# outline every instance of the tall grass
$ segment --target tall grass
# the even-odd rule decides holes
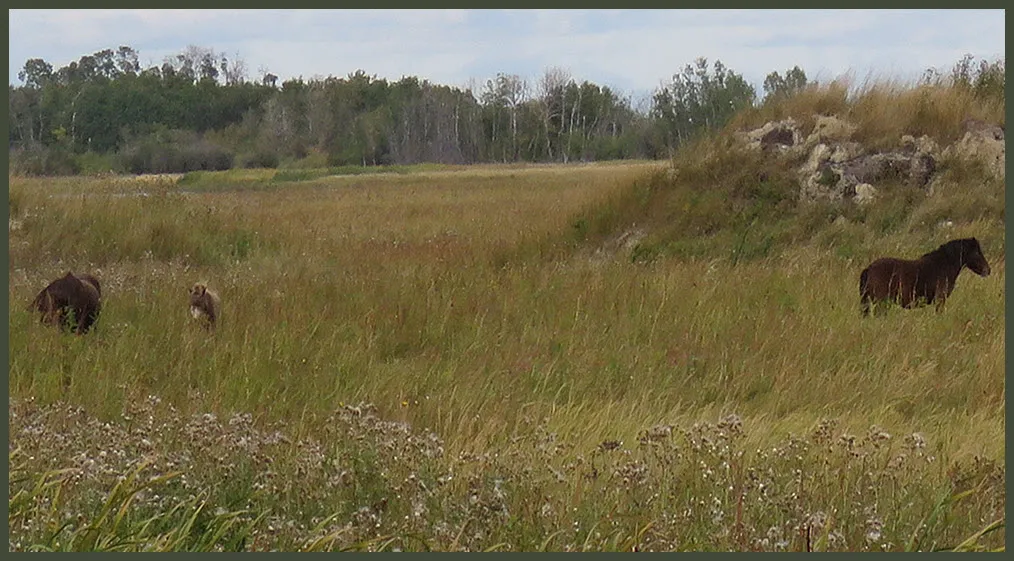
[[[655,164],[513,168],[490,167],[302,178],[269,188],[270,172],[193,176],[179,185],[11,178],[9,383],[12,439],[32,456],[12,477],[12,549],[511,549],[878,550],[1003,548],[1004,362],[1004,214],[1002,182],[963,185],[973,171],[956,170],[933,197],[898,190],[870,207],[798,204],[787,171],[761,159],[743,159],[719,136],[686,151],[671,173]],[[964,273],[943,313],[921,308],[863,321],[858,310],[858,270],[880,255],[916,256],[953,237],[978,236],[994,269],[987,279]],[[97,329],[86,337],[66,336],[38,324],[24,307],[46,282],[66,269],[98,271],[105,301]],[[221,293],[225,314],[214,333],[199,329],[187,313],[187,289],[201,279]],[[136,486],[114,484],[133,470],[149,470],[152,483],[139,510],[127,503]],[[73,529],[54,533],[72,514],[81,518]],[[99,527],[104,543],[76,531]],[[74,466],[81,479],[48,472]]]
[[[983,95],[970,88],[955,87],[945,82],[914,85],[895,80],[869,77],[861,82],[854,76],[845,76],[832,82],[810,85],[798,94],[786,99],[737,114],[731,124],[732,128],[741,129],[758,127],[769,121],[793,117],[807,130],[813,127],[816,115],[833,115],[846,120],[857,127],[852,138],[872,150],[896,149],[902,135],[929,135],[943,146],[961,138],[964,133],[962,121],[969,119],[1005,124],[1004,99],[1002,95]]]

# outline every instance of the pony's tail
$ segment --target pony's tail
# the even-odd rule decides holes
[[[47,291],[42,291],[36,296],[26,308],[27,311],[42,311],[45,299],[49,296]]]
[[[870,305],[867,291],[869,272],[869,268],[865,268],[860,274],[859,289],[861,304],[861,312],[864,317],[869,315],[869,309]]]

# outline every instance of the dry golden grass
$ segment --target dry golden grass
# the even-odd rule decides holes
[[[756,128],[769,121],[794,117],[806,132],[812,129],[815,115],[833,115],[848,121],[858,127],[851,138],[872,150],[889,150],[899,147],[901,135],[929,135],[943,146],[960,139],[964,132],[961,124],[968,119],[1005,124],[1004,100],[1000,98],[977,96],[973,90],[952,87],[941,84],[914,85],[896,80],[871,76],[861,81],[851,74],[827,83],[811,85],[797,95],[785,100],[743,112],[734,118],[731,127],[739,129]]]
[[[209,402],[188,404],[218,410],[257,410],[269,418],[290,420],[327,413],[334,401],[370,400],[394,417],[437,429],[455,449],[493,441],[510,430],[522,407],[569,412],[557,415],[560,424],[584,429],[589,442],[613,436],[632,437],[646,421],[687,420],[722,409],[755,414],[773,423],[805,410],[892,421],[913,431],[935,417],[1002,405],[1002,334],[1003,262],[989,279],[963,275],[948,314],[908,313],[877,323],[860,323],[855,306],[857,260],[840,260],[816,246],[803,246],[778,258],[734,265],[722,257],[637,266],[623,259],[561,258],[552,238],[566,239],[575,215],[615,195],[644,167],[617,166],[517,171],[491,170],[324,179],[271,190],[205,192],[157,197],[47,198],[24,194],[27,215],[60,216],[129,243],[75,246],[66,242],[76,230],[31,223],[11,237],[11,294],[13,339],[12,393],[33,392],[41,382],[23,359],[44,360],[56,368],[64,339],[32,325],[17,311],[45,279],[65,268],[97,267],[108,289],[99,346],[71,372],[71,395],[112,415],[122,406],[108,396],[169,392],[183,399],[189,389],[206,391]],[[222,293],[226,310],[222,329],[208,342],[187,320],[184,291],[197,279],[206,279]],[[183,250],[202,247],[201,235],[235,244],[201,263]],[[961,454],[996,453],[1002,440],[962,447]],[[164,243],[160,256],[140,250],[145,241],[180,239],[179,247]],[[970,223],[953,234],[987,236],[990,223]],[[26,355],[29,333],[34,347],[53,348],[54,356]],[[878,243],[861,254],[904,248],[904,243]],[[93,392],[103,384],[111,394]]]
[[[419,535],[434,549],[806,549],[799,528],[822,529],[821,549],[925,549],[920,532],[939,547],[952,545],[993,522],[997,512],[996,464],[1004,459],[1004,285],[1002,184],[988,183],[981,191],[946,195],[960,213],[950,231],[920,224],[938,218],[941,203],[928,200],[891,218],[884,209],[853,216],[854,222],[792,226],[768,254],[733,260],[728,249],[739,220],[721,203],[728,192],[745,199],[750,175],[727,157],[693,172],[697,189],[729,177],[729,188],[702,202],[656,174],[660,164],[507,167],[499,166],[274,181],[269,171],[201,175],[172,184],[11,178],[9,296],[10,394],[24,413],[9,424],[26,436],[67,403],[120,427],[128,417],[148,419],[144,434],[109,472],[133,469],[129,461],[157,439],[168,458],[200,456],[192,476],[227,513],[248,503],[297,522],[283,537],[267,535],[251,513],[246,531],[258,548],[305,546],[331,514],[350,524],[316,546],[373,549],[422,547],[406,536]],[[964,272],[944,313],[915,309],[864,322],[858,314],[858,274],[868,259],[885,254],[917,255],[954,236],[981,238],[994,273],[986,279]],[[23,308],[44,282],[68,269],[96,271],[103,282],[105,304],[96,333],[70,338],[38,325]],[[652,244],[698,243],[696,254],[634,262],[616,239],[627,230],[641,227],[655,232]],[[195,325],[187,312],[187,290],[201,279],[221,294],[225,310],[220,327],[210,336]],[[977,495],[951,508],[948,521],[918,529],[942,491],[958,494],[964,479],[982,482]],[[745,481],[731,466],[761,470],[779,493],[745,505],[729,490]],[[73,438],[61,437],[59,446],[22,435],[19,442],[39,458],[79,457]],[[711,235],[665,224],[680,215],[683,203],[715,221]],[[44,514],[19,501],[17,522],[30,543]],[[791,209],[763,215],[757,232],[773,232],[802,216]],[[289,444],[271,439],[271,462],[248,450],[280,422]],[[659,425],[675,427],[671,447],[654,449],[638,442]],[[229,487],[246,455],[257,492]],[[205,413],[236,421],[243,430],[207,427]],[[358,488],[335,483],[353,471],[365,480]],[[47,547],[96,549],[70,538]],[[441,454],[419,448],[431,430]],[[181,540],[176,548],[203,549],[207,543]],[[206,431],[210,448],[187,441]],[[807,489],[806,501],[787,491],[794,485]],[[370,402],[369,417],[350,406]],[[24,466],[29,474],[60,466]],[[865,223],[889,220],[883,232]],[[850,503],[850,485],[864,490]],[[312,515],[305,497],[318,497]]]

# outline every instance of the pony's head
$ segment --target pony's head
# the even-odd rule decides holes
[[[966,266],[975,273],[983,277],[988,276],[991,272],[990,266],[983,254],[979,243],[975,237],[963,239],[954,240],[946,244],[949,253],[953,255],[958,259],[962,266]]]

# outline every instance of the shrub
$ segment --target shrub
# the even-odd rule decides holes
[[[65,147],[59,146],[48,147],[40,144],[35,144],[25,147],[11,150],[9,154],[9,172],[16,175],[39,176],[58,176],[75,175],[81,172],[81,167],[72,154]]]
[[[266,149],[259,149],[254,152],[246,155],[240,159],[242,167],[249,169],[254,168],[279,168],[280,159],[277,153]]]
[[[203,138],[199,134],[188,131],[160,129],[148,135],[128,140],[118,154],[122,167],[133,174],[185,173],[191,171],[216,171],[230,169],[233,163],[233,154],[224,148]]]
[[[89,175],[97,175],[120,172],[124,171],[121,164],[113,154],[105,154],[89,151],[75,156],[74,158],[82,174]]]

